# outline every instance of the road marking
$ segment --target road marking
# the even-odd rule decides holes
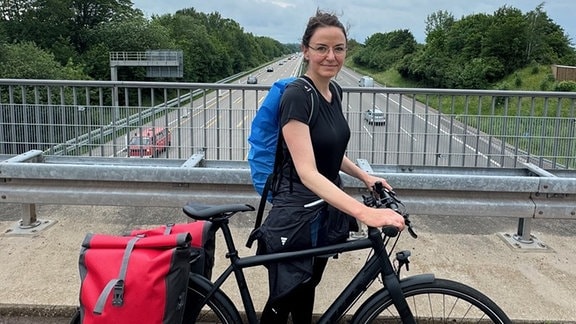
[[[501,167],[500,163],[490,158],[485,154],[479,151],[479,149],[472,146],[468,144],[464,144],[464,143],[460,138],[455,135],[451,135],[448,131],[443,130],[441,126],[439,128],[435,125],[430,122],[425,120],[421,115],[414,112],[409,109],[410,108],[405,107],[398,102],[391,98],[391,96],[386,96],[383,94],[379,94],[386,99],[391,101],[403,110],[416,117],[423,121],[433,128],[437,129],[441,133],[449,136],[458,143],[462,144],[466,148],[475,154],[476,154],[488,161],[492,164]],[[480,141],[483,141],[486,145],[488,143],[479,136]],[[440,113],[437,114],[442,118],[443,118]],[[418,101],[415,102],[419,103]]]

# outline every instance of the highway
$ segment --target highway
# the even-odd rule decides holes
[[[345,67],[335,79],[343,88],[352,88],[344,93],[343,99],[344,112],[351,128],[351,137],[348,154],[351,159],[363,158],[374,164],[455,166],[512,167],[517,161],[503,149],[501,143],[490,136],[460,122],[451,115],[442,115],[435,110],[431,98],[427,98],[427,105],[414,100],[409,96],[391,92],[379,93],[367,88],[358,88],[358,81],[361,75]],[[298,74],[302,58],[298,57],[290,60],[284,59],[263,67],[251,74],[258,79],[257,85],[246,84],[247,77],[242,77],[227,88],[205,89],[204,95],[192,102],[159,117],[153,121],[132,129],[132,134],[146,127],[168,127],[172,133],[172,147],[161,154],[160,158],[185,158],[203,149],[207,158],[221,160],[245,160],[248,148],[246,140],[249,134],[251,120],[267,94],[267,90],[277,79]],[[386,119],[385,125],[367,123],[362,114],[369,108],[377,108],[384,112]],[[122,134],[106,152],[107,156],[126,156],[126,136]],[[376,83],[374,87],[384,87]],[[267,71],[270,66],[274,71]]]

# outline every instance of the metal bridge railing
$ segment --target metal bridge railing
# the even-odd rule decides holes
[[[244,161],[248,150],[247,139],[251,121],[270,85],[173,83],[167,82],[52,81],[46,80],[12,80],[2,79],[0,87],[0,154],[17,154],[32,150],[41,150],[50,155],[68,155],[125,158],[129,136],[148,127],[161,127],[171,129],[172,145],[161,157],[171,159],[185,159],[201,150],[209,160]],[[343,103],[352,133],[348,153],[352,159],[366,159],[372,164],[496,168],[522,168],[525,162],[546,169],[574,169],[576,165],[576,102],[575,93],[508,91],[371,88],[344,87]],[[387,119],[385,125],[376,125],[367,120],[366,111],[375,108],[381,110]]]

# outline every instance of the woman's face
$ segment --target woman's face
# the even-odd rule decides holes
[[[310,39],[308,46],[304,46],[303,51],[304,56],[308,61],[308,68],[307,73],[313,74],[319,77],[330,78],[335,77],[342,67],[346,56],[346,38],[342,30],[337,27],[330,26],[328,27],[318,27]]]

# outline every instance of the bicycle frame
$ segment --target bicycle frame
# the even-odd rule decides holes
[[[368,288],[377,277],[382,274],[384,285],[390,292],[399,311],[409,318],[413,317],[407,305],[401,290],[403,285],[425,282],[430,282],[434,280],[434,276],[430,274],[413,276],[408,279],[400,280],[395,272],[386,250],[380,231],[371,227],[367,238],[326,246],[291,252],[271,253],[271,254],[240,257],[234,243],[233,237],[229,227],[228,218],[220,218],[214,223],[222,230],[228,251],[227,256],[230,260],[230,264],[220,276],[213,283],[213,288],[206,297],[206,300],[234,273],[247,317],[249,323],[259,323],[253,301],[249,291],[243,269],[278,262],[318,256],[329,256],[342,253],[370,248],[374,248],[374,253],[336,299],[332,303],[320,318],[319,323],[334,323],[343,316],[346,312]]]
[[[366,323],[379,317],[391,315],[396,319],[401,319],[403,324],[415,324],[412,308],[420,316],[439,316],[450,321],[466,317],[474,320],[490,318],[494,322],[505,324],[512,323],[504,311],[487,296],[471,287],[455,281],[435,278],[434,274],[421,274],[400,279],[400,270],[405,265],[408,271],[409,251],[396,252],[397,270],[389,258],[395,247],[395,242],[388,252],[386,248],[392,238],[398,236],[398,229],[393,227],[368,228],[368,237],[343,243],[297,251],[242,257],[238,255],[229,225],[229,218],[238,212],[255,211],[254,207],[246,204],[208,205],[190,203],[183,207],[184,213],[194,219],[210,221],[218,229],[222,229],[227,249],[226,257],[230,259],[230,264],[214,283],[201,274],[190,272],[188,292],[199,299],[190,299],[191,305],[186,304],[185,311],[186,321],[194,320],[205,305],[214,311],[217,317],[227,323],[234,323],[242,321],[238,308],[220,288],[227,279],[234,273],[249,324],[259,323],[243,269],[258,266],[304,258],[321,257],[330,257],[342,253],[372,248],[373,252],[366,262],[321,316],[318,323],[334,323],[341,319],[381,274],[383,287],[369,296],[359,307],[351,320],[356,323]],[[402,203],[396,198],[394,192],[387,192],[378,182],[374,188],[380,197],[363,197],[365,205],[376,208],[390,208],[404,216],[405,227],[412,237],[417,237]],[[80,323],[81,313],[78,309],[70,323]],[[434,305],[439,305],[437,314]],[[431,300],[436,296],[436,304]],[[406,298],[410,299],[410,308]]]

